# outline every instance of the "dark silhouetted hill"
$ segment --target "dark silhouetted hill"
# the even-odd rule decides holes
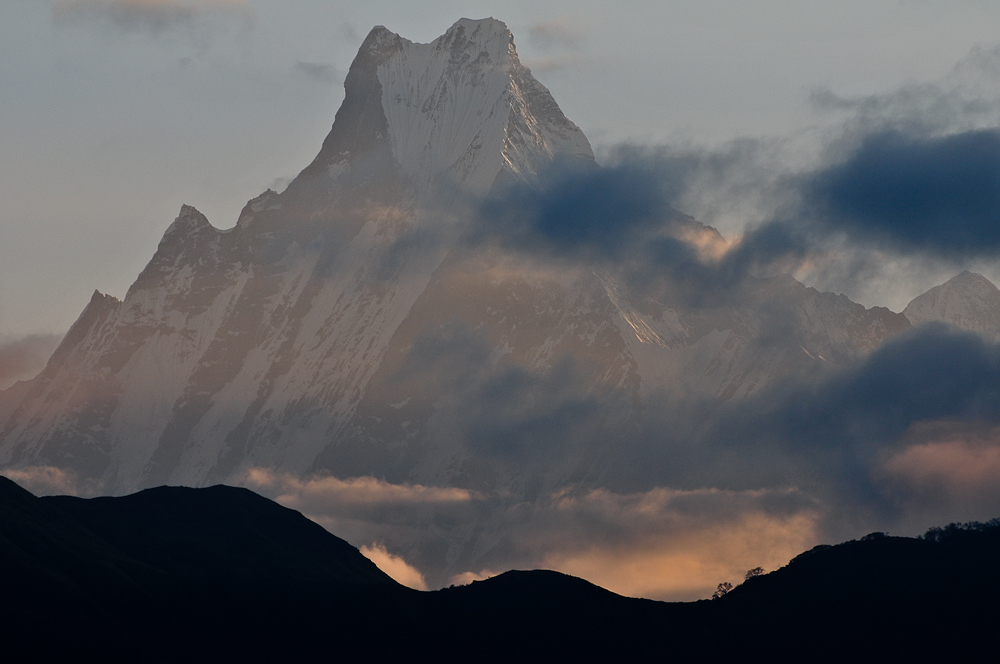
[[[750,579],[720,599],[686,603],[668,603],[622,597],[580,579],[549,571],[512,571],[487,580],[433,592],[417,592],[396,584],[351,546],[299,514],[246,490],[221,486],[204,489],[163,487],[120,498],[37,497],[0,477],[0,636],[21,659],[75,659],[98,656],[104,661],[302,661],[307,660],[564,661],[900,661],[992,659],[1000,574],[1000,523],[935,528],[921,539],[874,535],[835,546],[815,547],[775,572]]]
[[[160,487],[119,498],[106,497],[87,499],[65,496],[42,497],[39,502],[74,519],[126,556],[169,574],[196,577],[229,576],[256,580],[294,578],[310,581],[353,583],[395,583],[355,548],[297,512],[281,506],[246,489],[222,486],[208,488]]]

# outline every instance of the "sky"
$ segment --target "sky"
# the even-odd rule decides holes
[[[788,268],[807,284],[900,311],[912,297],[968,268],[999,282],[1000,205],[1000,4],[983,1],[769,1],[631,2],[624,8],[596,2],[282,2],[259,0],[8,0],[0,8],[0,387],[37,369],[96,289],[122,298],[183,203],[195,206],[218,228],[230,228],[246,201],[270,187],[280,190],[315,156],[343,97],[342,80],[365,34],[378,23],[414,41],[430,42],[459,18],[495,16],[511,27],[520,56],[592,142],[604,169],[546,182],[538,199],[524,191],[495,207],[488,240],[545,259],[635,265],[634,285],[651,284],[650,275],[688,278],[698,296],[741,292],[733,282],[753,268]],[[545,564],[638,594],[651,572],[700,562],[699,578],[717,578],[738,559],[778,565],[816,540],[813,500],[828,500],[844,509],[893,509],[909,500],[924,519],[995,516],[997,374],[997,348],[977,338],[926,328],[887,344],[859,365],[807,390],[773,390],[723,413],[703,437],[704,449],[657,486],[552,497],[551,509],[523,523],[521,538],[557,552],[555,520],[598,525],[607,543],[624,542],[624,550],[567,550]],[[386,504],[433,505],[435,510],[473,511],[479,496],[447,488],[387,485],[376,479],[295,478],[263,473],[255,483],[343,534]],[[656,237],[647,220],[661,217],[666,205],[719,228],[740,249],[711,269]],[[774,459],[805,478],[814,469],[826,479],[811,497],[764,481]],[[562,398],[553,412],[578,413],[579,395],[548,388],[559,376],[526,376],[528,387]],[[748,477],[697,478],[711,454],[736,457]],[[601,219],[578,214],[604,205],[638,210],[609,236]],[[420,574],[375,542],[365,552],[403,575]],[[823,435],[815,449],[792,445],[818,426]],[[878,195],[888,187],[909,192],[905,201],[886,202]],[[348,504],[348,512],[323,515],[321,504]],[[768,552],[738,550],[753,541],[767,541]],[[688,452],[680,427],[672,451]],[[663,541],[647,542],[648,533],[669,533]],[[962,233],[940,222],[960,218]],[[937,429],[920,427],[928,412]]]

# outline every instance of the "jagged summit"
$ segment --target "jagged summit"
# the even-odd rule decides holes
[[[345,99],[319,155],[290,188],[294,190],[325,175],[332,180],[351,178],[374,163],[389,159],[420,197],[441,183],[460,185],[475,194],[486,193],[502,172],[520,178],[530,177],[558,154],[593,160],[592,146],[577,126],[566,118],[546,88],[519,61],[511,32],[503,22],[490,18],[480,20],[460,19],[442,36],[427,44],[414,43],[379,25],[372,30],[363,43],[345,81]]]
[[[1000,337],[1000,290],[988,279],[981,274],[964,271],[945,283],[930,289],[925,293],[913,299],[902,312],[913,325],[931,321],[942,321],[963,329],[980,333],[992,337]]]

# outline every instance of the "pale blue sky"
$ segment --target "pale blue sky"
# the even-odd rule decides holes
[[[183,202],[197,206],[217,227],[230,227],[246,200],[296,174],[316,154],[342,98],[342,77],[366,32],[379,23],[415,41],[431,41],[460,17],[495,16],[510,26],[522,58],[597,146],[628,140],[650,144],[717,143],[737,137],[787,136],[827,121],[807,103],[809,93],[821,86],[847,96],[890,92],[905,84],[938,81],[977,45],[987,47],[1000,43],[1000,4],[984,0],[916,1],[701,0],[617,3],[545,0],[490,2],[435,0],[421,3],[371,0],[363,3],[280,0],[7,0],[0,3],[0,300],[0,337],[66,331],[96,288],[122,298]]]

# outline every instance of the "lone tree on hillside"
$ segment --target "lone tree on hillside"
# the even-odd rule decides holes
[[[712,599],[718,599],[723,596],[730,592],[733,588],[732,584],[728,582],[723,582],[718,585],[716,591],[712,594]]]
[[[766,571],[761,567],[759,566],[754,568],[747,571],[745,575],[745,580],[749,580],[749,579],[763,575]]]

